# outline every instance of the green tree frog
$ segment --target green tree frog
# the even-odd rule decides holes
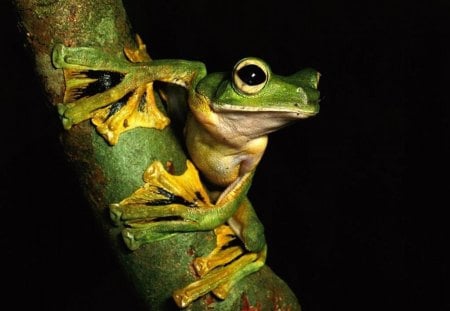
[[[205,258],[197,268],[202,278],[173,294],[178,306],[184,307],[197,298],[212,290],[219,298],[225,298],[231,287],[245,276],[258,270],[264,264],[266,249],[263,226],[260,222],[247,196],[254,172],[261,159],[267,144],[269,134],[297,120],[315,115],[319,109],[319,93],[317,89],[320,74],[314,69],[305,69],[287,77],[274,74],[262,59],[251,57],[240,60],[230,72],[207,74],[203,63],[183,60],[153,60],[147,55],[142,41],[138,38],[138,50],[125,49],[125,55],[109,55],[99,49],[86,47],[70,48],[60,45],[55,46],[52,58],[56,68],[64,68],[66,80],[66,96],[59,109],[65,128],[69,129],[77,123],[90,119],[108,142],[112,145],[119,143],[119,137],[122,132],[137,126],[162,128],[168,124],[166,116],[158,110],[153,98],[153,81],[160,81],[182,85],[187,91],[188,114],[184,130],[186,147],[193,163],[213,191],[205,192],[192,167],[188,165],[189,173],[179,177],[172,176],[155,163],[148,172],[147,185],[125,200],[110,206],[112,220],[127,225],[122,234],[126,245],[133,250],[144,244],[167,238],[178,232],[190,232],[208,230],[216,230],[218,249],[214,256]],[[233,253],[225,251],[222,246],[229,242],[228,237],[233,234],[239,237],[244,246]],[[198,184],[198,190],[182,190]]]

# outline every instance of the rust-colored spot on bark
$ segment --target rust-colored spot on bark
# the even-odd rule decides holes
[[[208,306],[209,306],[217,301],[216,300],[211,294],[206,294],[204,297],[205,304]],[[209,310],[209,307],[208,308]]]
[[[78,21],[78,14],[80,10],[78,6],[76,5],[71,5],[69,8],[69,10],[68,21],[73,24],[76,24]]]
[[[175,170],[175,169],[174,165],[172,161],[167,161],[166,164],[166,169],[170,174],[174,174]]]
[[[241,311],[261,311],[262,309],[261,304],[257,302],[255,306],[250,305],[250,303],[248,299],[248,297],[244,292],[241,297]]]
[[[187,251],[188,256],[193,257],[195,254],[195,249],[192,247],[190,247]]]

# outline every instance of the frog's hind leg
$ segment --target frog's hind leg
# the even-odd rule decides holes
[[[240,245],[235,245],[239,240],[235,233],[233,231],[230,226],[226,225],[222,225],[214,229],[214,232],[216,236],[216,246],[213,251],[206,256],[200,257],[195,258],[193,264],[196,271],[199,276],[203,276],[213,269],[217,267],[225,265],[229,263],[241,255],[245,252],[244,248]]]
[[[239,257],[230,263],[212,270],[200,279],[183,288],[178,290],[173,293],[173,297],[178,306],[182,308],[187,306],[195,300],[209,292],[213,292],[214,295],[221,299],[225,299],[228,295],[231,289],[241,280],[247,276],[259,270],[265,264],[266,256],[266,246],[260,253],[247,253]]]
[[[249,255],[253,255],[248,258],[242,262],[246,265],[236,271],[233,271],[231,276],[227,281],[223,283],[213,290],[214,295],[221,299],[225,299],[228,295],[231,289],[241,280],[247,276],[251,274],[260,270],[265,263],[267,255],[267,246],[265,246],[261,252],[257,253],[249,253],[241,257]],[[252,261],[248,261],[253,258],[254,258],[254,254],[258,257]]]

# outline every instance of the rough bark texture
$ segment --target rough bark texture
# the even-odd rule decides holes
[[[204,232],[180,234],[173,238],[153,243],[133,252],[126,250],[119,236],[120,228],[114,227],[111,223],[106,209],[110,203],[118,202],[129,195],[143,184],[142,175],[145,169],[155,160],[172,161],[176,174],[184,171],[186,157],[179,142],[169,128],[162,131],[149,129],[136,129],[122,134],[119,143],[112,148],[96,132],[90,122],[86,121],[67,131],[61,130],[61,138],[68,160],[75,168],[81,185],[98,221],[100,227],[136,291],[144,310],[168,310],[177,309],[171,298],[172,291],[186,285],[196,279],[190,267],[193,257],[209,253],[214,247],[215,239],[212,232]],[[63,72],[52,67],[50,56],[52,48],[56,43],[62,43],[68,46],[91,46],[100,47],[109,53],[120,53],[125,45],[133,44],[133,35],[122,4],[120,0],[16,0],[14,2],[19,13],[21,26],[29,48],[35,58],[35,68],[41,80],[49,102],[53,105],[62,102],[64,87]],[[236,287],[225,301],[216,301],[209,295],[197,301],[187,309],[191,310],[208,310],[214,302],[214,310],[300,310],[297,299],[284,282],[266,266],[262,270],[245,279]]]

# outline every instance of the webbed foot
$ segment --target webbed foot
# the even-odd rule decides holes
[[[121,133],[137,127],[146,127],[160,129],[165,128],[170,122],[169,118],[162,113],[156,103],[153,90],[154,74],[158,69],[152,67],[151,60],[141,39],[137,36],[138,49],[124,47],[124,55],[110,55],[98,48],[86,47],[66,47],[60,43],[53,48],[52,60],[55,67],[63,69],[66,85],[63,104],[59,105],[58,109],[65,129],[69,129],[74,125],[90,118],[100,134],[112,145],[116,144]],[[141,68],[135,63],[146,63]]]
[[[240,245],[232,245],[239,243],[239,239],[233,231],[228,225],[222,225],[214,229],[214,232],[216,236],[216,246],[213,251],[206,256],[200,257],[195,258],[193,264],[196,271],[199,276],[204,276],[210,271],[215,268],[226,264],[230,262],[245,252],[244,248]]]
[[[207,193],[202,184],[197,170],[190,161],[186,162],[186,171],[180,175],[173,175],[166,171],[161,162],[155,160],[144,174],[145,184],[131,195],[120,202],[110,205],[110,217],[116,225],[124,224],[127,228],[124,229],[122,235],[127,246],[133,250],[144,244],[163,239],[177,232],[181,232],[201,230],[202,226],[196,221],[196,217],[201,217],[201,211],[212,207]]]
[[[222,266],[214,268],[198,280],[181,289],[174,291],[173,298],[180,308],[184,308],[200,297],[210,292],[220,299],[225,299],[236,284],[245,277],[259,270],[265,264],[266,256],[266,247],[259,253],[247,253]]]

